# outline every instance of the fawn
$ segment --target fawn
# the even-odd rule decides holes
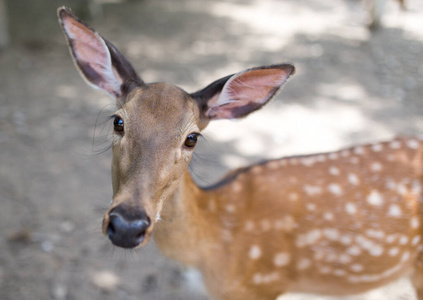
[[[423,267],[420,260],[423,247],[421,238],[423,145],[418,138],[400,138],[385,142],[350,148],[336,152],[271,160],[234,171],[214,186],[201,189],[193,182],[187,169],[200,133],[212,120],[243,117],[260,108],[269,101],[295,71],[291,63],[254,68],[219,79],[201,90],[190,94],[177,87],[164,83],[147,84],[139,77],[124,56],[111,44],[65,8],[59,8],[58,13],[76,67],[88,83],[105,91],[116,99],[117,110],[114,115],[114,129],[112,170],[113,202],[104,216],[102,229],[114,245],[125,248],[143,247],[152,236],[165,255],[200,270],[210,295],[215,299],[275,299],[285,292],[303,292],[336,295],[359,293],[385,284],[410,273],[419,297],[423,300]]]

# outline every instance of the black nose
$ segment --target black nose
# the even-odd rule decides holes
[[[133,248],[141,244],[144,239],[146,230],[150,225],[150,220],[144,211],[139,211],[141,210],[126,207],[118,206],[109,213],[109,224],[107,228],[107,234],[112,243],[117,246],[125,248]]]

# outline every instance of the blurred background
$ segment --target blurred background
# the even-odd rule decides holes
[[[261,111],[241,121],[217,121],[207,128],[190,168],[201,186],[213,183],[228,170],[267,158],[335,150],[358,143],[375,142],[401,134],[419,134],[423,132],[423,1],[406,0],[404,11],[397,0],[387,0],[383,14],[372,16],[372,0],[367,3],[357,0],[113,0],[108,1],[96,0],[0,0],[0,299],[91,299],[208,299],[185,281],[184,268],[160,255],[153,242],[139,251],[123,251],[112,247],[101,233],[101,219],[111,199],[110,166],[110,122],[104,122],[113,111],[113,101],[105,95],[88,87],[74,68],[56,18],[56,8],[65,4],[119,48],[131,61],[146,82],[164,81],[178,85],[190,92],[200,89],[216,79],[250,67],[287,61],[296,65],[298,71],[274,101]],[[345,299],[416,299],[406,279],[385,288]],[[301,295],[287,295],[284,299],[330,299]]]

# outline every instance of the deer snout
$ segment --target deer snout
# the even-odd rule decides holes
[[[134,248],[140,245],[145,239],[147,229],[151,226],[151,220],[144,211],[137,209],[120,206],[117,206],[108,213],[108,224],[106,229],[106,233],[108,237],[115,246],[126,248]]]

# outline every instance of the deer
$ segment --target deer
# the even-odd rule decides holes
[[[89,84],[111,95],[116,100],[116,110],[113,115],[112,172],[113,199],[103,218],[102,231],[115,246],[127,249],[141,249],[152,237],[164,255],[200,271],[211,299],[228,300],[275,299],[284,293],[299,292],[340,296],[360,293],[382,286],[403,276],[410,276],[419,298],[423,300],[422,229],[422,198],[423,142],[419,137],[400,137],[381,142],[353,146],[333,152],[287,157],[265,161],[234,170],[212,186],[200,187],[194,182],[187,168],[202,130],[213,120],[243,118],[267,104],[295,72],[294,65],[286,63],[251,68],[216,80],[204,88],[192,93],[167,83],[145,83],[120,51],[66,8],[58,8],[58,17],[76,67]]]

